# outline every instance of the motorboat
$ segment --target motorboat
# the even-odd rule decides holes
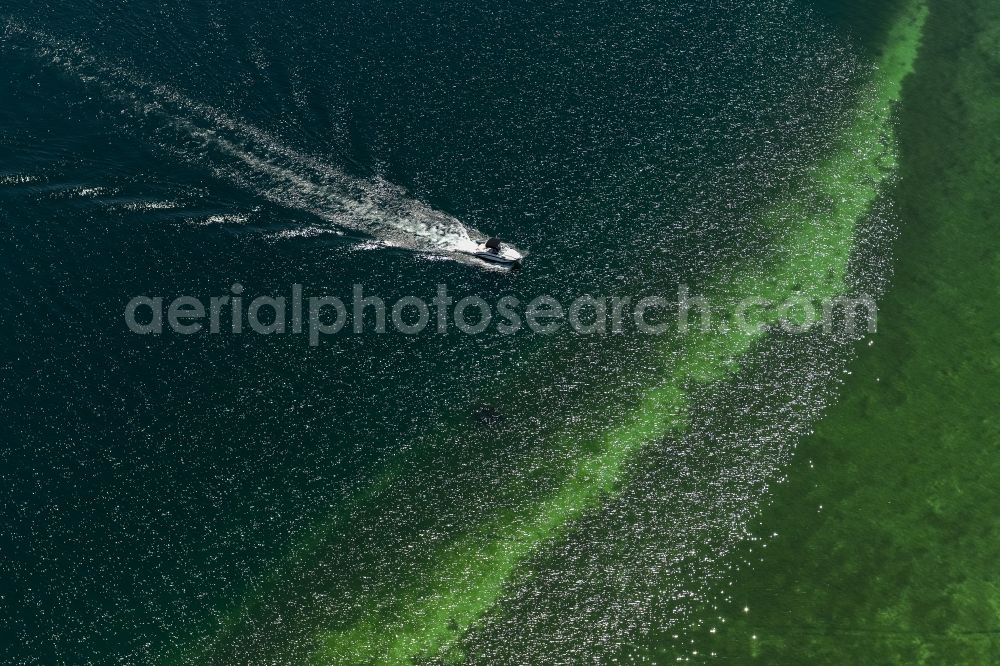
[[[519,265],[524,256],[511,247],[502,243],[498,238],[492,237],[482,243],[478,244],[476,248],[471,254],[484,261],[496,264],[510,266]]]

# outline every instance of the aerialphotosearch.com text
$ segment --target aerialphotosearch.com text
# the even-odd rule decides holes
[[[584,294],[572,299],[559,299],[547,294],[527,300],[506,294],[492,303],[477,295],[466,295],[456,299],[443,284],[437,285],[435,296],[428,301],[416,296],[404,296],[390,303],[355,283],[348,298],[330,295],[304,295],[303,285],[293,284],[288,296],[261,295],[250,298],[239,283],[232,285],[226,294],[204,298],[181,296],[168,300],[159,296],[137,296],[128,301],[123,312],[126,324],[133,333],[158,336],[166,331],[181,335],[212,334],[304,335],[312,347],[331,335],[397,332],[404,335],[445,334],[453,330],[472,336],[491,331],[504,335],[523,333],[550,335],[566,331],[581,335],[610,335],[633,331],[645,335],[716,333],[738,330],[750,335],[765,328],[777,328],[791,334],[819,329],[828,334],[842,329],[853,333],[862,323],[869,333],[875,331],[877,314],[874,299],[864,296],[812,299],[799,295],[777,303],[757,296],[730,303],[713,303],[704,296],[691,294],[686,285],[678,285],[676,297],[651,296],[633,297]]]

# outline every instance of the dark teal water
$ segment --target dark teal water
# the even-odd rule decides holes
[[[640,336],[422,335],[338,335],[311,349],[303,336],[137,336],[125,329],[124,303],[137,294],[214,296],[240,282],[248,295],[287,295],[295,282],[312,294],[348,295],[356,282],[390,301],[409,294],[430,300],[440,282],[457,296],[673,295],[680,281],[696,286],[766,263],[773,235],[758,213],[809,176],[804,168],[831,147],[855,103],[864,68],[855,38],[816,7],[769,2],[577,4],[224,3],[206,7],[187,2],[53,3],[7,12],[0,83],[0,202],[2,417],[4,663],[148,663],[180,657],[196,663],[283,663],[309,655],[318,631],[357,623],[373,576],[383,597],[434,571],[437,549],[507,511],[516,515],[539,498],[504,494],[536,461],[565,460],[580,453],[558,433],[598,432],[631,405],[662,369],[662,342]],[[684,617],[689,601],[726,582],[715,563],[740,538],[765,492],[827,395],[842,353],[835,344],[815,341],[772,343],[732,386],[707,391],[688,434],[655,448],[634,481],[510,581],[495,616],[469,631],[470,662],[537,663],[617,652]],[[483,270],[440,249],[460,225],[509,239],[530,255],[522,272]],[[487,431],[476,416],[485,406],[503,418]],[[444,233],[414,226],[413,221],[444,220]],[[307,551],[305,565],[287,565],[294,548]],[[706,482],[720,492],[700,501]],[[878,283],[877,263],[863,278]]]

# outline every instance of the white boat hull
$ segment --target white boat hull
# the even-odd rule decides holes
[[[501,265],[512,265],[518,263],[522,259],[521,255],[514,253],[494,253],[487,251],[475,251],[474,256],[484,261]]]

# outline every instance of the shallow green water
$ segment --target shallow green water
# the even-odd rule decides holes
[[[989,239],[997,225],[995,180],[997,111],[1000,13],[989,3],[932,3],[915,73],[907,82],[900,117],[901,178],[893,192],[902,217],[892,286],[881,308],[879,334],[861,349],[840,399],[806,439],[758,529],[768,549],[744,549],[745,564],[727,592],[728,602],[703,611],[693,634],[700,649],[727,663],[759,663],[986,664],[1000,660],[1000,597],[995,563],[1000,555],[997,542],[996,443],[1000,441],[997,331],[1000,321],[990,306],[1000,284],[1000,263]],[[658,651],[667,657],[679,654],[675,643]]]

